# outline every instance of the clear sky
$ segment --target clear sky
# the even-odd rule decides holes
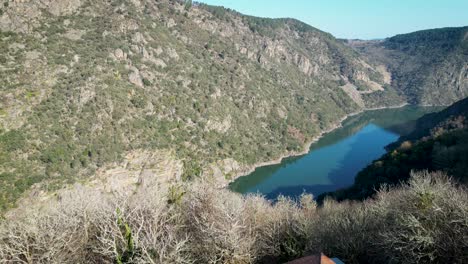
[[[372,39],[389,37],[398,34],[433,28],[463,26],[468,26],[468,0],[199,0],[199,2],[231,8],[245,14],[263,17],[289,17],[298,19],[324,31],[328,32],[339,38],[349,38]]]

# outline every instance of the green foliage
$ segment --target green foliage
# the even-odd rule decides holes
[[[437,136],[444,133],[444,131],[450,131],[452,130],[466,127],[467,123],[468,113],[468,99],[463,99],[446,108],[441,111],[434,113],[426,115],[417,120],[414,125],[415,127],[412,132],[407,135],[402,136],[395,144],[390,145],[391,148],[395,148],[404,141],[412,140],[411,141],[422,139],[426,137]]]
[[[223,20],[224,21],[228,20],[227,14],[232,11],[229,9],[227,9],[221,6],[213,6],[204,4],[200,4],[201,7],[208,11],[217,19]]]
[[[131,99],[130,100],[130,101],[135,107],[140,108],[144,108],[146,106],[146,102],[144,97],[140,96],[136,96]]]
[[[433,48],[440,48],[444,52],[450,51],[457,47],[463,38],[468,27],[462,27],[460,28],[447,28],[424,30],[412,33],[399,35],[389,38],[385,43],[386,46],[391,49],[396,49],[403,50],[411,54],[421,52],[430,53]],[[431,49],[426,49],[428,45]]]
[[[183,197],[186,192],[183,190],[181,186],[175,185],[173,185],[169,187],[167,196],[167,203],[176,205],[180,204],[181,201]]]
[[[262,18],[250,16],[244,16],[243,19],[244,19],[244,23],[248,25],[249,28],[252,32],[257,33],[264,35],[270,36],[274,36],[276,30],[285,25],[285,20],[284,19],[280,19]]]
[[[122,216],[122,211],[118,207],[116,210],[117,219],[117,223],[119,228],[122,233],[122,237],[124,238],[124,245],[115,245],[116,251],[116,263],[120,264],[129,263],[133,263],[132,259],[134,258],[136,253],[134,241],[131,228],[129,226],[125,221]]]
[[[445,28],[426,30],[405,34],[395,36],[378,43],[373,43],[365,44],[357,50],[371,59],[381,64],[387,65],[392,75],[392,87],[397,90],[399,95],[406,97],[406,100],[413,104],[438,105],[447,105],[452,103],[456,100],[462,99],[464,92],[460,93],[458,82],[453,78],[452,73],[462,72],[468,58],[466,46],[468,42],[464,39],[468,31],[468,27],[461,27],[457,28]]]
[[[15,201],[20,198],[23,193],[28,190],[31,186],[44,180],[45,176],[33,171],[24,164],[19,164],[24,168],[15,172],[4,172],[0,173],[0,212],[10,208],[14,206]],[[28,177],[18,177],[18,175],[28,175]]]
[[[145,86],[151,86],[152,83],[147,79],[145,78],[143,78],[142,81]]]
[[[200,165],[196,160],[197,159],[192,159],[194,160],[184,162],[184,171],[182,175],[182,179],[185,181],[187,181],[195,179],[201,176],[202,172],[202,169]]]
[[[23,132],[21,131],[11,130],[13,131],[6,132],[2,134],[0,134],[0,150],[2,150],[8,152],[12,152],[22,148],[26,145],[26,138]]]
[[[345,115],[360,109],[339,86],[344,84],[341,75],[351,80],[354,73],[363,72],[373,81],[382,82],[382,75],[361,65],[367,59],[330,35],[293,19],[270,19],[245,16],[228,9],[200,4],[200,14],[219,26],[216,32],[205,30],[199,21],[191,20],[191,1],[146,1],[143,13],[128,1],[87,1],[72,15],[37,17],[27,21],[29,33],[0,32],[0,61],[5,68],[0,74],[2,88],[0,92],[2,128],[0,135],[0,211],[8,210],[32,186],[39,182],[50,191],[93,174],[97,168],[120,162],[128,151],[172,149],[177,159],[184,162],[183,186],[174,185],[166,192],[159,189],[133,195],[123,211],[114,207],[119,202],[112,196],[70,195],[75,199],[83,199],[84,203],[68,202],[62,196],[51,213],[9,226],[0,228],[0,258],[10,262],[18,261],[43,263],[90,262],[207,263],[211,262],[250,263],[264,259],[286,261],[317,250],[343,258],[348,263],[380,263],[390,260],[407,264],[415,259],[424,262],[438,262],[444,256],[466,261],[466,190],[458,190],[451,183],[415,181],[401,190],[381,191],[375,200],[360,204],[327,204],[321,209],[305,207],[288,200],[272,204],[260,197],[244,197],[208,186],[197,188],[199,179],[209,165],[231,157],[243,166],[277,158],[288,151],[296,151],[320,132],[331,127]],[[433,85],[441,82],[419,76],[440,76],[432,73],[453,72],[466,64],[466,44],[459,43],[466,28],[395,37],[382,44],[391,55],[392,86],[386,86],[385,91],[362,95],[368,106],[394,105],[406,96],[411,100],[444,103],[462,96],[451,89],[441,97]],[[409,178],[411,169],[443,170],[464,182],[468,169],[466,131],[460,130],[440,135],[388,154],[361,173],[354,189],[343,191],[336,197],[361,199],[376,194],[374,189],[385,183],[393,185]],[[287,55],[269,58],[258,46],[258,39],[283,45]],[[144,87],[137,87],[129,82],[130,65],[140,70]],[[319,65],[319,74],[305,75],[295,56],[312,65]],[[432,71],[425,66],[445,62],[455,67],[453,71]],[[156,15],[173,19],[176,25],[170,30],[166,21],[155,19]],[[72,29],[83,33],[79,38],[70,40],[67,36]],[[111,59],[118,48],[125,52],[125,59]],[[8,120],[10,110],[18,112],[18,120]],[[456,120],[440,127],[458,127]],[[247,55],[239,51],[239,47],[248,49]],[[412,67],[415,60],[422,67]],[[251,31],[244,34],[246,25]],[[404,62],[393,61],[394,56]]]
[[[185,4],[184,9],[187,11],[189,11],[191,8],[193,4],[192,5],[192,0],[185,0]]]

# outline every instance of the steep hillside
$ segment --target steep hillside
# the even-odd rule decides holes
[[[411,103],[427,105],[448,105],[457,100],[468,97],[468,26],[458,28],[446,28],[425,30],[412,33],[399,35],[380,41],[346,41],[346,43],[376,63],[384,64],[391,74],[391,86],[395,89]]]
[[[101,1],[72,0],[54,1],[3,1],[0,14],[0,125],[0,207],[7,208],[34,183],[43,182],[43,188],[50,190],[94,174],[96,170],[126,166],[124,157],[135,152],[174,153],[166,158],[183,162],[183,173],[175,173],[174,178],[189,178],[201,174],[228,177],[259,162],[274,159],[289,152],[300,151],[306,143],[322,131],[334,126],[346,114],[363,109],[366,104],[356,87],[366,93],[382,89],[383,75],[371,66],[363,57],[328,34],[293,19],[264,19],[246,16],[218,7],[192,5],[181,1],[157,1],[123,0]]]
[[[142,179],[131,181],[126,179],[138,169],[141,175],[158,177],[144,157],[157,157],[158,164],[170,164],[170,173],[161,181],[184,180],[203,175],[225,181],[261,162],[273,160],[285,155],[302,151],[309,141],[324,131],[334,128],[345,115],[368,108],[402,104],[407,101],[419,103],[445,103],[466,94],[465,75],[459,73],[458,64],[425,63],[436,69],[443,69],[453,75],[435,75],[437,86],[427,84],[431,91],[419,99],[419,92],[405,92],[411,89],[395,70],[399,61],[404,61],[410,56],[419,58],[428,52],[418,44],[417,53],[405,53],[405,47],[385,45],[385,50],[406,56],[391,63],[371,56],[372,52],[359,52],[328,34],[294,19],[266,19],[247,16],[219,7],[195,4],[190,1],[151,0],[117,0],[101,1],[79,0],[0,0],[0,208],[10,208],[20,196],[34,184],[41,183],[32,193],[54,190],[65,184],[113,175],[122,178],[113,184],[140,184]],[[443,58],[452,57],[467,61],[461,45],[451,45]],[[409,76],[416,75],[421,78],[432,71],[408,71]],[[440,87],[451,90],[459,89],[459,93],[441,92]],[[435,41],[437,47],[446,45]],[[396,36],[395,43],[403,42]]]
[[[344,42],[328,34],[294,19],[268,19],[246,16],[224,8],[173,0],[0,0],[0,263],[281,263],[316,251],[337,256],[349,263],[467,262],[467,190],[440,173],[410,173],[410,168],[440,170],[467,182],[468,148],[466,122],[467,99],[441,113],[427,117],[416,123],[417,131],[409,135],[406,141],[362,172],[353,188],[332,194],[338,199],[352,198],[359,199],[373,195],[377,184],[410,180],[398,188],[380,191],[375,198],[362,203],[338,203],[327,201],[319,208],[310,195],[303,195],[299,203],[282,197],[276,204],[257,195],[244,196],[219,188],[220,184],[258,164],[302,151],[313,138],[337,126],[345,116],[370,108],[404,104],[447,104],[467,94],[466,28],[436,30],[399,36],[380,42]]]
[[[413,131],[407,135],[402,136],[395,144],[391,144],[389,148],[395,148],[405,141],[409,140],[413,141],[431,137],[435,137],[451,131],[453,130],[466,128],[468,124],[468,98],[459,101],[439,112],[428,114],[416,120]]]
[[[414,125],[414,131],[408,135],[401,137],[399,141],[388,146],[389,152],[358,173],[352,187],[322,195],[318,200],[322,200],[325,196],[330,196],[338,200],[353,199],[363,200],[375,194],[378,189],[384,184],[389,185],[396,185],[408,180],[412,171],[428,170],[433,171],[443,171],[461,183],[468,183],[468,97],[439,112],[428,114],[417,120]]]

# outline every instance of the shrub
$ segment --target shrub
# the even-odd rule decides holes
[[[15,221],[3,222],[0,228],[0,263],[20,262],[35,263],[114,263],[156,263],[185,263],[184,254],[180,253],[184,248],[184,240],[177,241],[168,208],[165,202],[150,195],[142,196],[135,196],[136,201],[127,201],[122,197],[104,195],[96,191],[84,187],[59,195],[60,199],[52,202],[42,211],[30,211]]]
[[[347,263],[365,263],[370,262],[370,257],[377,250],[372,247],[372,236],[379,231],[379,223],[380,219],[371,210],[369,203],[357,203],[345,202],[339,203],[332,200],[326,200],[320,210],[320,220],[313,226],[312,235],[308,242],[308,249],[323,252],[330,256],[337,256]]]
[[[430,174],[425,172],[413,174],[407,185],[390,191],[380,192],[372,209],[383,219],[376,243],[381,252],[382,261],[393,263],[466,263],[468,259],[468,243],[466,239],[468,235],[468,196],[465,188],[456,188],[454,183],[444,175],[440,173]]]
[[[5,151],[10,152],[15,151],[24,147],[26,139],[24,134],[19,131],[10,131],[0,135],[0,150],[3,148]]]
[[[317,208],[311,196],[303,195],[300,201],[281,198],[274,203],[256,195],[242,196],[223,189],[216,188],[212,183],[199,180],[194,183],[178,185],[165,189],[153,184],[141,185],[137,191],[129,196],[105,194],[89,188],[81,187],[59,192],[56,200],[52,200],[40,210],[32,210],[16,214],[15,219],[4,220],[0,225],[0,263],[22,262],[33,263],[246,263],[279,263],[316,252],[323,252],[330,256],[336,256],[348,263],[467,263],[468,209],[467,189],[457,186],[443,174],[414,173],[409,183],[397,188],[381,190],[374,200],[350,203],[327,200],[322,207]]]
[[[254,240],[249,231],[246,219],[242,218],[240,213],[243,209],[244,201],[241,196],[233,193],[229,193],[212,188],[206,185],[198,185],[193,188],[191,192],[187,193],[178,209],[182,215],[183,228],[182,232],[190,237],[188,241],[189,253],[192,259],[196,259],[198,263],[249,263],[253,258],[252,249]]]

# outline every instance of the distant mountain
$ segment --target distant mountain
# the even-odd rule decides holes
[[[461,183],[468,183],[468,97],[439,112],[425,115],[415,122],[414,131],[407,135],[401,137],[397,142],[390,145],[388,153],[383,156],[361,171],[356,177],[355,182],[351,187],[322,195],[317,199],[321,201],[327,196],[342,200],[352,199],[363,200],[375,194],[378,189],[384,185],[397,185],[408,180],[411,172],[424,170],[435,171],[443,171]]]
[[[468,26],[458,28],[445,28],[425,30],[412,33],[399,35],[380,41],[364,41],[354,40],[346,41],[347,45],[352,47],[375,63],[380,63],[386,66],[392,77],[392,86],[410,103],[428,105],[448,105],[457,100],[468,97]]]
[[[34,184],[40,183],[41,190],[54,190],[66,184],[88,179],[94,175],[122,172],[111,168],[127,168],[134,158],[144,156],[163,158],[178,164],[176,170],[161,181],[187,179],[203,174],[225,181],[260,162],[273,160],[285,155],[301,151],[312,138],[333,127],[346,115],[372,107],[399,105],[406,102],[446,104],[466,95],[466,42],[466,28],[434,31],[428,38],[397,37],[362,47],[348,46],[331,35],[294,19],[269,19],[246,16],[228,9],[183,1],[116,0],[108,1],[67,0],[14,1],[0,0],[0,206],[7,209]],[[409,86],[408,76],[424,80],[413,86]],[[451,43],[448,47],[438,39],[446,39]],[[412,64],[399,69],[411,57]],[[435,60],[423,59],[432,54]],[[464,73],[459,67],[465,61]],[[382,50],[387,57],[378,57]]]

